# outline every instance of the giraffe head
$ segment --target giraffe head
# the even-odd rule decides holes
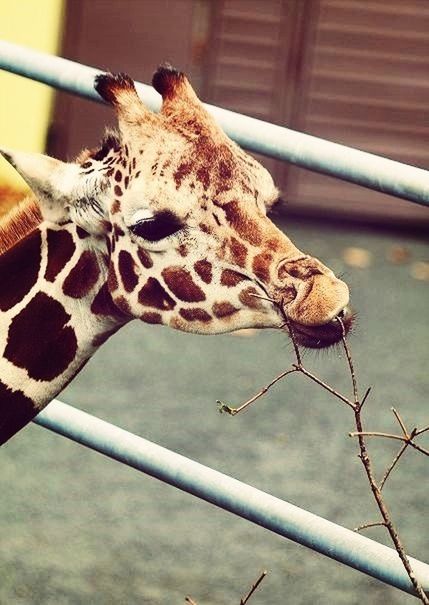
[[[96,247],[105,249],[108,290],[113,301],[123,314],[151,323],[168,325],[179,330],[207,334],[221,333],[248,327],[282,327],[286,314],[300,344],[316,348],[328,346],[341,338],[342,330],[335,317],[341,316],[346,330],[351,326],[351,314],[348,308],[348,287],[317,259],[302,252],[267,218],[267,212],[279,196],[269,172],[228,138],[205,109],[184,75],[167,66],[157,70],[152,83],[164,100],[160,114],[154,114],[143,105],[130,78],[124,74],[98,76],[95,90],[116,110],[120,132],[108,134],[98,150],[82,152],[74,163],[65,163],[37,154],[4,153],[38,195],[44,219],[55,223],[73,222]]]

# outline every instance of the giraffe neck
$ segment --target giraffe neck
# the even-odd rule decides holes
[[[105,242],[99,242],[71,223],[60,226],[44,222],[0,256],[0,445],[27,423],[63,389],[104,341],[130,319],[115,307],[107,289],[107,250]]]

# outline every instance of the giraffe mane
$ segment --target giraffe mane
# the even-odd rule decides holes
[[[37,198],[32,194],[28,195],[18,203],[12,206],[8,213],[0,217],[0,255],[2,255],[32,231],[42,222],[42,218],[39,206],[37,202]]]

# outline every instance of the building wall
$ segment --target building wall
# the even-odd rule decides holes
[[[0,70],[0,138],[3,145],[13,148],[29,151],[43,151],[45,147],[47,129],[51,118],[53,92],[51,88]],[[58,49],[61,30],[63,7],[63,0],[30,0],[8,1],[0,2],[0,38],[4,40],[33,48],[42,51],[55,54]],[[2,157],[0,163],[0,186],[9,186],[20,189],[27,189],[24,182]]]
[[[267,0],[263,3],[252,0],[218,0],[215,7],[208,63],[210,73],[207,85],[207,99],[214,103],[320,137],[429,169],[429,152],[427,143],[429,131],[429,5],[426,0],[373,0],[366,2],[355,0]],[[429,221],[427,209],[329,177],[271,161],[267,164],[275,174],[291,211],[315,214],[329,213],[346,218],[359,217],[374,220]]]
[[[147,82],[158,64],[166,59],[189,74],[203,100],[298,130],[429,169],[427,145],[429,109],[429,6],[426,0],[372,0],[364,3],[359,0],[157,0],[122,0],[120,11],[117,0],[68,0],[62,54],[68,58],[106,69],[129,72],[134,78]],[[427,209],[347,183],[266,158],[260,158],[273,174],[287,201],[289,212],[380,221],[414,222],[429,221]],[[97,144],[106,123],[115,121],[110,110],[60,92],[57,96],[55,119],[50,135],[50,151],[59,157],[73,157],[82,147]]]

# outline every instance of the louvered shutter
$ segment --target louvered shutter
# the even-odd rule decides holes
[[[211,45],[208,64],[208,85],[205,96],[210,102],[318,136],[429,169],[429,2],[425,0],[388,0],[264,0],[223,0],[215,3]],[[267,164],[275,175],[292,210],[314,213],[332,212],[345,217],[357,216],[382,220],[429,221],[427,209],[322,175],[271,161]]]
[[[308,133],[421,167],[429,170],[429,3],[425,0],[388,0],[355,1],[351,0],[321,0],[311,57],[304,68],[301,111],[296,117],[296,127]],[[330,210],[345,216],[363,216],[380,220],[399,219],[403,221],[429,220],[428,209],[334,179],[299,169],[289,171],[288,196],[295,207]]]

